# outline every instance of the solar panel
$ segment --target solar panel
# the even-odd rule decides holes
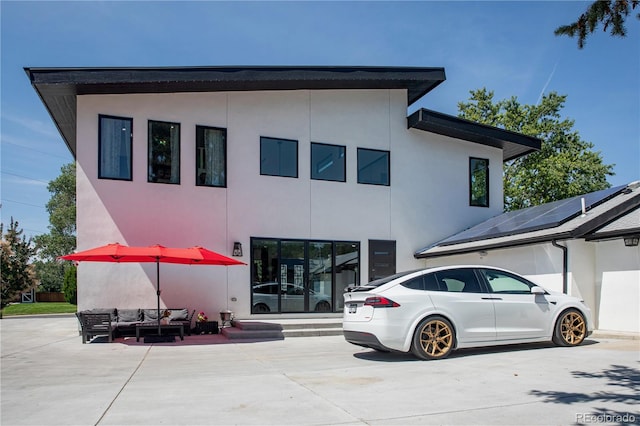
[[[585,199],[585,210],[589,210],[623,191],[627,185],[624,185],[587,194],[506,213],[497,216],[439,242],[437,245],[442,246],[518,234],[556,227],[581,214],[582,210],[582,199]]]

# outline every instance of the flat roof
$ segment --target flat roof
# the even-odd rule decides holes
[[[233,91],[357,89],[406,89],[408,106],[415,102],[446,79],[444,68],[404,67],[286,66],[228,66],[222,67],[206,66],[202,67],[138,67],[116,68],[24,68],[32,84],[48,111],[70,150],[75,154],[76,136],[76,96],[91,94],[119,94]]]
[[[474,122],[461,118],[422,108],[408,117],[408,128],[413,128],[485,145],[503,149],[503,161],[508,161],[541,149],[541,140],[534,137]]]

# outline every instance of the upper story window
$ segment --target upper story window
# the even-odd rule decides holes
[[[487,159],[474,158],[472,157],[469,162],[469,176],[470,198],[470,205],[472,206],[489,207],[489,160]]]
[[[155,121],[148,121],[148,182],[180,184],[180,124],[174,123]]]
[[[99,115],[99,140],[98,177],[102,179],[132,180],[132,126],[133,122],[132,118],[126,118],[103,115]]]
[[[346,182],[346,147],[342,146],[317,143],[311,143],[311,179]]]
[[[298,142],[294,140],[281,139],[266,137],[260,137],[260,175],[291,177],[298,178]]]
[[[357,152],[358,174],[358,183],[389,186],[390,184],[390,152],[388,151],[358,148]]]
[[[226,187],[226,129],[215,128],[202,126],[196,126],[196,186],[203,186]]]

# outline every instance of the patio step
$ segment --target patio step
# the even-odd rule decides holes
[[[234,320],[232,323],[232,327],[225,327],[221,329],[221,333],[229,339],[250,339],[254,340],[259,339],[284,339],[282,331],[282,327],[278,324],[254,321],[242,321]]]
[[[341,321],[332,320],[328,322],[324,321],[319,322],[300,320],[299,322],[295,321],[283,323],[282,325],[283,329],[283,333],[285,337],[300,337],[323,336],[327,336],[342,335],[343,333]]]
[[[254,320],[234,320],[231,327],[226,327],[221,329],[221,333],[231,339],[282,339],[292,337],[333,336],[343,334],[341,318],[326,318],[324,319],[288,319],[256,321]]]

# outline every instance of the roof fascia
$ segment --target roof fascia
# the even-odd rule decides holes
[[[484,145],[502,149],[504,162],[509,161],[539,150],[542,143],[540,139],[495,127],[473,122],[465,119],[422,108],[409,116],[407,120],[407,127],[439,134]]]
[[[425,253],[423,252],[430,249],[423,250],[414,253],[414,258],[419,259],[435,258],[461,254],[467,254],[485,250],[511,248],[543,243],[549,243],[554,240],[560,240],[573,239],[570,233],[565,232],[555,234],[508,241],[509,242],[489,244],[489,243],[463,249],[454,249],[453,246],[448,246],[453,248],[445,251],[441,251],[434,253]]]
[[[234,91],[364,89],[407,89],[407,101],[409,106],[447,79],[443,67],[361,67],[311,66],[231,66],[226,67],[157,67],[97,68],[23,68],[70,150],[75,158],[76,138],[75,128],[76,118],[76,96],[87,94],[117,94]]]

